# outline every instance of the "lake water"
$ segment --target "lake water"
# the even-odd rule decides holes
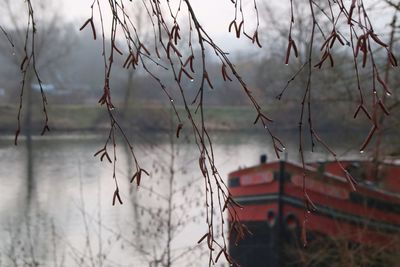
[[[50,136],[44,138],[34,137],[32,147],[33,185],[29,191],[28,187],[27,162],[27,150],[23,139],[18,146],[14,146],[12,138],[3,137],[0,142],[0,191],[0,219],[1,257],[0,266],[34,266],[34,261],[40,266],[149,266],[149,262],[160,259],[166,246],[166,233],[167,203],[169,188],[168,178],[171,165],[171,154],[174,150],[174,176],[172,206],[173,229],[172,253],[175,266],[207,266],[207,249],[202,246],[196,246],[198,240],[206,231],[204,211],[203,181],[198,165],[198,151],[196,146],[183,137],[171,146],[165,134],[134,133],[133,137],[135,150],[143,167],[151,173],[150,177],[143,177],[139,189],[129,182],[133,172],[123,145],[117,146],[117,173],[123,205],[111,206],[114,187],[112,176],[112,165],[92,155],[104,145],[105,136],[89,134]],[[258,164],[260,154],[267,154],[270,160],[276,160],[269,143],[270,139],[263,134],[238,134],[225,132],[215,134],[214,147],[217,166],[222,177],[227,177],[228,173],[242,167],[246,167]],[[285,139],[288,153],[286,156],[289,160],[298,161],[296,142],[293,136],[287,135]],[[326,154],[316,153],[313,158],[327,159]],[[204,260],[204,264],[198,262]]]

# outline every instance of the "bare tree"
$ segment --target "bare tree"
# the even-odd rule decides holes
[[[141,189],[149,192],[151,198],[156,205],[154,206],[148,203],[142,203],[137,198],[132,204],[142,211],[142,215],[136,218],[136,224],[141,226],[139,230],[138,237],[144,249],[148,250],[148,255],[152,255],[149,261],[150,266],[163,266],[167,267],[174,266],[176,262],[185,261],[188,267],[190,264],[190,255],[198,254],[200,246],[194,245],[177,249],[174,245],[175,239],[190,225],[200,222],[198,211],[196,208],[199,204],[201,196],[199,181],[187,173],[186,166],[177,164],[177,157],[187,153],[178,147],[173,131],[169,131],[168,138],[168,145],[164,148],[154,148],[155,150],[162,149],[170,155],[167,161],[158,161],[154,162],[154,171],[156,172],[151,179],[156,179],[156,183],[149,187],[141,185]],[[183,185],[178,187],[178,178],[183,175],[188,177]],[[188,155],[183,157],[186,165],[190,161],[196,161]],[[192,257],[192,262],[198,262],[198,257]],[[173,127],[173,117],[170,117],[170,126]]]
[[[104,144],[96,154],[113,164],[113,177],[115,184],[113,203],[122,203],[116,171],[116,155],[117,138],[120,136],[130,150],[133,167],[132,180],[139,186],[143,178],[148,174],[117,117],[112,96],[114,63],[118,57],[125,57],[123,68],[140,68],[153,78],[170,103],[177,119],[177,138],[183,126],[191,129],[198,149],[199,168],[204,180],[207,233],[199,241],[206,240],[210,251],[209,258],[210,265],[217,261],[222,253],[228,262],[233,263],[227,252],[223,211],[227,211],[233,219],[232,230],[237,232],[240,238],[246,231],[237,217],[235,203],[215,165],[212,140],[205,125],[205,94],[214,88],[208,69],[211,54],[220,65],[222,78],[227,81],[235,80],[241,87],[244,95],[255,109],[255,124],[260,124],[265,130],[270,139],[277,157],[285,148],[282,142],[271,130],[272,119],[265,113],[261,105],[228,56],[213,40],[201,24],[191,1],[185,0],[175,2],[167,1],[149,1],[136,2],[120,0],[109,1],[104,5],[98,0],[94,0],[90,7],[88,19],[82,25],[81,30],[90,30],[96,40],[100,31],[104,69],[104,82],[103,93],[98,102],[105,107],[109,118],[110,127]],[[312,150],[317,143],[337,160],[336,152],[320,137],[314,125],[313,113],[314,103],[314,83],[317,70],[329,64],[334,68],[336,55],[335,47],[349,45],[348,52],[356,82],[357,102],[354,117],[363,114],[369,119],[371,128],[359,150],[363,153],[375,135],[379,125],[376,114],[380,112],[389,113],[383,99],[385,94],[393,94],[382,77],[382,70],[378,63],[378,54],[383,53],[391,66],[396,67],[398,64],[391,47],[377,33],[370,17],[370,12],[362,0],[353,0],[349,2],[328,0],[326,8],[318,1],[306,0],[307,13],[311,19],[304,56],[303,69],[305,76],[302,93],[299,101],[301,105],[299,120],[299,147],[302,164],[306,171],[304,151],[306,132],[309,136]],[[244,0],[231,0],[234,17],[227,29],[238,38],[247,38],[255,45],[261,47],[259,32],[260,23],[257,1],[250,1],[256,25],[250,31],[247,26],[250,19],[243,11]],[[25,50],[25,56],[21,63],[23,71],[31,62],[36,79],[41,82],[35,63],[35,19],[32,4],[29,0],[25,2],[28,8],[28,29],[26,35],[25,44],[30,43],[30,51]],[[152,27],[153,35],[150,41],[143,40],[138,33],[138,26],[130,17],[126,9],[131,5],[142,5],[147,14],[147,21]],[[290,0],[290,14],[287,19],[289,26],[285,62],[289,63],[292,57],[299,54],[294,28],[297,22],[297,17],[295,12],[297,3]],[[196,83],[197,92],[194,99],[189,99],[184,80]],[[42,91],[42,100],[45,117],[43,133],[49,129],[47,122],[46,99]],[[168,73],[175,81],[173,86],[167,86],[160,73]],[[306,208],[311,210],[313,205],[304,187],[304,200]],[[343,168],[351,189],[355,191],[355,182],[352,176]],[[368,82],[361,80],[361,69],[365,69],[369,74]],[[184,106],[184,116],[177,111],[176,102]],[[103,15],[106,7],[112,15],[108,21]],[[118,40],[121,35],[125,43],[124,48],[120,47]],[[320,52],[316,53],[317,40],[321,40]],[[188,49],[184,52],[179,46],[183,41]],[[175,97],[170,93],[174,90],[178,92],[179,97]],[[364,90],[366,82],[372,90]],[[308,174],[304,170],[304,185]],[[194,66],[199,61],[198,69]]]
[[[39,16],[33,23],[31,16],[27,23],[19,15],[19,10],[26,7],[24,3],[7,0],[1,3],[0,8],[1,12],[6,15],[2,17],[2,24],[7,26],[6,30],[8,39],[12,41],[12,49],[8,48],[7,38],[6,42],[0,42],[0,52],[4,59],[8,61],[15,71],[20,71],[22,76],[22,81],[20,86],[19,105],[17,123],[17,129],[15,139],[15,144],[22,127],[25,131],[27,156],[27,201],[28,209],[32,202],[35,191],[34,184],[32,146],[32,130],[34,126],[33,121],[36,109],[44,111],[45,121],[45,125],[43,129],[42,134],[48,129],[47,100],[44,94],[43,82],[38,70],[41,69],[41,74],[48,80],[54,79],[54,74],[52,71],[69,52],[73,41],[62,28],[62,19],[59,13],[52,6],[51,1],[44,1],[35,6],[35,10]],[[38,97],[42,99],[43,103],[41,108],[35,105]],[[29,34],[30,26],[34,27],[34,34]],[[32,48],[28,45],[32,42]],[[23,102],[26,103],[23,110]],[[37,24],[41,27],[36,29]]]

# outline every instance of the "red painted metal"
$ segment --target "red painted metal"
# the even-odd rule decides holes
[[[284,162],[284,174],[280,168],[282,162],[274,162],[236,171],[229,174],[229,180],[235,179],[240,182],[230,188],[234,198],[245,208],[239,211],[239,215],[243,222],[272,221],[272,210],[277,219],[280,215],[292,227],[297,221],[300,228],[304,219],[305,209],[303,205],[304,198],[303,183],[304,172],[306,174],[305,187],[307,194],[317,207],[317,212],[308,214],[307,230],[326,235],[339,235],[355,242],[370,244],[380,244],[389,240],[393,234],[400,235],[400,165],[390,164],[380,164],[378,167],[371,162],[357,161],[342,161],[342,166],[348,170],[354,172],[361,177],[354,177],[359,180],[356,192],[352,192],[342,170],[337,162],[310,163],[305,170],[295,163]],[[283,202],[283,214],[279,214],[278,199]],[[279,192],[279,179],[283,179],[283,192]]]

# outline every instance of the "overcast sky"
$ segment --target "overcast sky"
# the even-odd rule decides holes
[[[251,41],[243,37],[239,40],[235,37],[234,33],[228,33],[228,27],[234,16],[234,6],[230,0],[190,0],[201,24],[212,37],[215,42],[228,52],[232,52],[235,50],[245,50],[251,52],[258,52],[259,50],[256,46],[251,44]],[[72,21],[77,29],[81,26],[84,21],[90,16],[90,6],[93,0],[63,0],[63,11],[66,19]],[[241,2],[243,3],[246,17],[245,26],[247,31],[252,34],[254,30],[255,17],[253,0],[246,0]],[[288,9],[288,1],[279,1],[275,0],[263,1],[257,1],[259,10],[262,11],[262,4],[275,5],[276,14],[278,17],[286,14],[289,18]],[[381,16],[383,12],[373,12],[369,14],[373,20],[376,28],[383,34],[381,29],[388,24],[387,19],[393,14],[387,14],[390,16]],[[269,34],[265,32],[265,28],[261,27],[260,32],[261,39]],[[141,0],[133,0],[133,4],[138,4],[142,5]],[[106,18],[108,8],[105,6],[104,10]],[[171,0],[170,3],[176,3],[180,0]],[[368,3],[379,3],[379,1],[372,1]],[[373,9],[377,9],[379,5],[374,5]],[[278,14],[280,9],[283,14]],[[107,1],[102,0],[101,2],[106,3]],[[126,0],[125,3],[131,3]],[[261,23],[264,21],[261,18]]]
[[[227,26],[234,16],[234,8],[230,0],[214,0],[210,1],[204,0],[190,0],[201,21],[204,25],[208,26],[212,26],[213,31],[222,31],[227,29]],[[67,0],[63,2],[64,11],[68,18],[74,19],[79,18],[87,18],[90,14],[90,6],[93,0]],[[209,4],[212,3],[212,6]]]
[[[235,38],[233,33],[229,34],[228,29],[229,23],[234,19],[234,7],[230,0],[191,0],[191,2],[200,22],[203,26],[210,34],[216,42],[220,44],[224,49],[233,50],[242,48],[245,49],[250,47],[254,47],[249,40],[238,40]],[[90,16],[90,6],[93,0],[68,0],[63,2],[63,11],[67,19],[71,21],[79,28],[84,21]],[[248,10],[252,10],[253,1],[245,1]],[[134,0],[134,2],[139,0]]]

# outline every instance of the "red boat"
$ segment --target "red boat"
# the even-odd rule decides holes
[[[306,168],[294,163],[283,161],[263,163],[257,166],[238,170],[230,173],[228,182],[230,190],[236,201],[244,207],[239,213],[241,220],[253,234],[236,244],[234,235],[230,239],[230,253],[242,267],[271,266],[288,266],[287,261],[298,262],[294,259],[288,259],[283,250],[287,244],[298,244],[302,232],[306,232],[309,240],[313,240],[315,236],[340,237],[355,245],[364,245],[370,247],[382,248],[392,243],[390,250],[400,243],[400,165],[385,163],[376,164],[365,161],[341,161],[340,163],[358,182],[355,191],[351,190],[344,172],[340,167],[338,162],[321,162],[308,164]],[[306,212],[304,197],[303,176],[304,170],[306,174],[305,189],[317,210],[310,213]],[[333,266],[328,263],[315,266]],[[305,224],[306,230],[302,229]]]

